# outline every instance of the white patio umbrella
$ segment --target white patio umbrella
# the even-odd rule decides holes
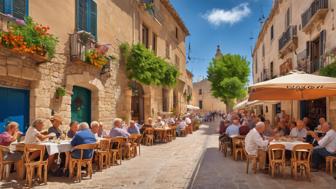
[[[245,108],[247,106],[248,100],[245,100],[237,104],[232,108],[235,110]]]
[[[249,101],[258,100],[301,100],[316,99],[329,96],[336,96],[336,78],[327,77],[309,74],[301,72],[291,72],[290,74],[270,80],[263,82],[257,83],[249,87]]]

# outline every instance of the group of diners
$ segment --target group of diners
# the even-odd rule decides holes
[[[258,155],[258,149],[266,149],[272,141],[279,141],[279,139],[287,139],[290,141],[297,141],[306,144],[310,144],[313,146],[311,163],[312,171],[317,171],[323,167],[324,167],[326,157],[331,156],[336,156],[336,127],[326,121],[325,117],[320,117],[318,125],[312,125],[307,117],[301,120],[292,120],[289,115],[282,111],[275,119],[275,123],[272,127],[270,120],[266,120],[263,115],[256,116],[253,112],[239,112],[241,113],[233,112],[224,116],[220,124],[220,141],[226,136],[232,138],[236,136],[242,136],[245,138],[244,143],[245,144],[244,148],[248,155]],[[286,156],[290,155],[290,151],[286,150]]]

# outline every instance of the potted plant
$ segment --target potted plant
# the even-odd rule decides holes
[[[65,96],[66,92],[65,88],[63,87],[58,87],[56,90],[56,98],[59,98]]]

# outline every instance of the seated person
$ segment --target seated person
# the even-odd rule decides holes
[[[90,125],[90,127],[91,131],[97,140],[99,139],[98,133],[99,131],[99,122],[95,121],[92,121]]]
[[[113,127],[110,131],[110,132],[109,136],[112,137],[129,137],[130,135],[127,131],[121,128],[122,120],[123,119],[117,118],[115,119],[114,119],[113,123]]]
[[[130,123],[129,128],[128,126],[127,132],[130,134],[140,134],[140,132],[139,128],[135,125],[135,121],[133,120],[131,120]]]
[[[83,144],[92,144],[97,142],[97,141],[93,133],[90,131],[89,126],[86,122],[83,122],[79,124],[79,130],[73,138],[71,142],[71,145],[74,147]],[[83,157],[85,159],[91,158],[93,155],[93,150],[84,150]],[[80,157],[80,150],[74,150],[71,154],[73,158],[75,158],[79,159]]]
[[[186,120],[180,120],[182,121],[178,121],[178,123],[176,124],[178,124],[176,128],[177,136],[181,136],[181,131],[185,129],[187,126],[186,122],[184,121]]]
[[[257,126],[251,130],[250,131],[246,136],[245,139],[245,149],[248,155],[255,155],[255,157],[258,153],[258,148],[266,148],[271,140],[273,139],[272,137],[267,140],[264,140],[261,136],[265,130],[265,125],[263,122],[259,122],[255,125]]]
[[[146,128],[150,128],[153,127],[153,121],[151,117],[150,116],[147,120],[147,124],[145,124],[141,127],[140,132],[143,133],[144,133],[144,132]]]
[[[0,145],[5,146],[10,146],[11,143],[16,141],[19,136],[21,136],[22,133],[18,130],[18,123],[16,122],[9,122],[6,127],[5,132],[1,133],[0,136]],[[18,151],[13,152],[7,151],[9,152],[3,152],[3,160],[8,161],[19,161],[21,158],[23,153],[21,152],[16,152]]]
[[[104,129],[103,123],[101,122],[99,122],[99,127],[98,136],[102,138],[105,137],[107,137],[109,135],[109,131],[105,130]]]
[[[296,123],[297,126],[293,128],[292,129],[290,133],[290,136],[293,137],[298,138],[303,141],[307,136],[307,131],[304,125],[304,122],[300,120],[299,119]]]
[[[76,121],[72,121],[74,122],[71,122],[69,126],[70,126],[70,129],[67,133],[67,137],[69,138],[73,138],[73,137],[76,133],[78,130],[78,122]]]
[[[41,132],[44,127],[44,123],[42,119],[36,119],[38,120],[33,121],[32,125],[29,127],[26,133],[24,141],[25,144],[39,144],[39,143],[48,139],[56,136],[57,135],[53,133],[49,134],[44,134]],[[52,170],[51,169],[55,164],[54,159],[54,155],[49,155],[49,157],[46,150],[45,158],[46,157],[48,157],[48,170]],[[35,159],[39,157],[40,153],[38,152],[34,153],[33,152],[30,158],[32,159]]]
[[[239,135],[239,130],[240,124],[239,126],[240,121],[239,123],[239,119],[238,117],[234,117],[233,119],[232,117],[232,124],[227,128],[225,133],[230,137],[234,136],[235,135]]]
[[[315,147],[312,154],[312,171],[317,171],[322,162],[324,161],[326,156],[336,156],[336,127],[332,128],[331,124],[327,122],[323,124],[321,128],[323,131],[327,131],[325,136],[321,138],[315,133],[311,131],[308,133],[318,142],[318,146]]]
[[[265,123],[265,130],[263,134],[263,136],[270,137],[274,136],[274,133],[272,128],[271,127],[270,120],[265,120],[264,125]]]
[[[326,121],[324,117],[321,117],[319,120],[319,124],[315,129],[315,130],[320,131],[322,127],[322,126]]]
[[[153,126],[153,127],[158,128],[163,128],[165,125],[165,123],[159,115],[157,118],[157,121],[156,122]]]
[[[248,125],[247,121],[245,121],[241,124],[243,125],[239,127],[239,135],[243,135],[243,136],[247,135],[250,130],[250,129]]]
[[[62,132],[60,128],[61,124],[62,124],[62,120],[61,116],[57,115],[54,115],[54,116],[50,118],[51,124],[52,122],[52,128],[51,126],[48,130],[49,135],[50,133],[54,133],[56,134],[56,138],[60,138],[62,136]]]
[[[281,119],[280,123],[279,121],[277,126],[278,127],[274,129],[274,131],[275,135],[280,136],[284,136],[289,135],[290,131],[288,127],[286,127],[286,125],[284,121],[284,120]]]

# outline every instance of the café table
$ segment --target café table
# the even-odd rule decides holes
[[[300,141],[272,141],[271,140],[270,145],[275,144],[282,144],[284,145],[286,150],[292,151],[292,150],[295,145],[302,144],[308,144],[308,143]]]
[[[154,135],[156,139],[160,142],[167,142],[167,133],[169,129],[170,131],[170,128],[154,128]]]

